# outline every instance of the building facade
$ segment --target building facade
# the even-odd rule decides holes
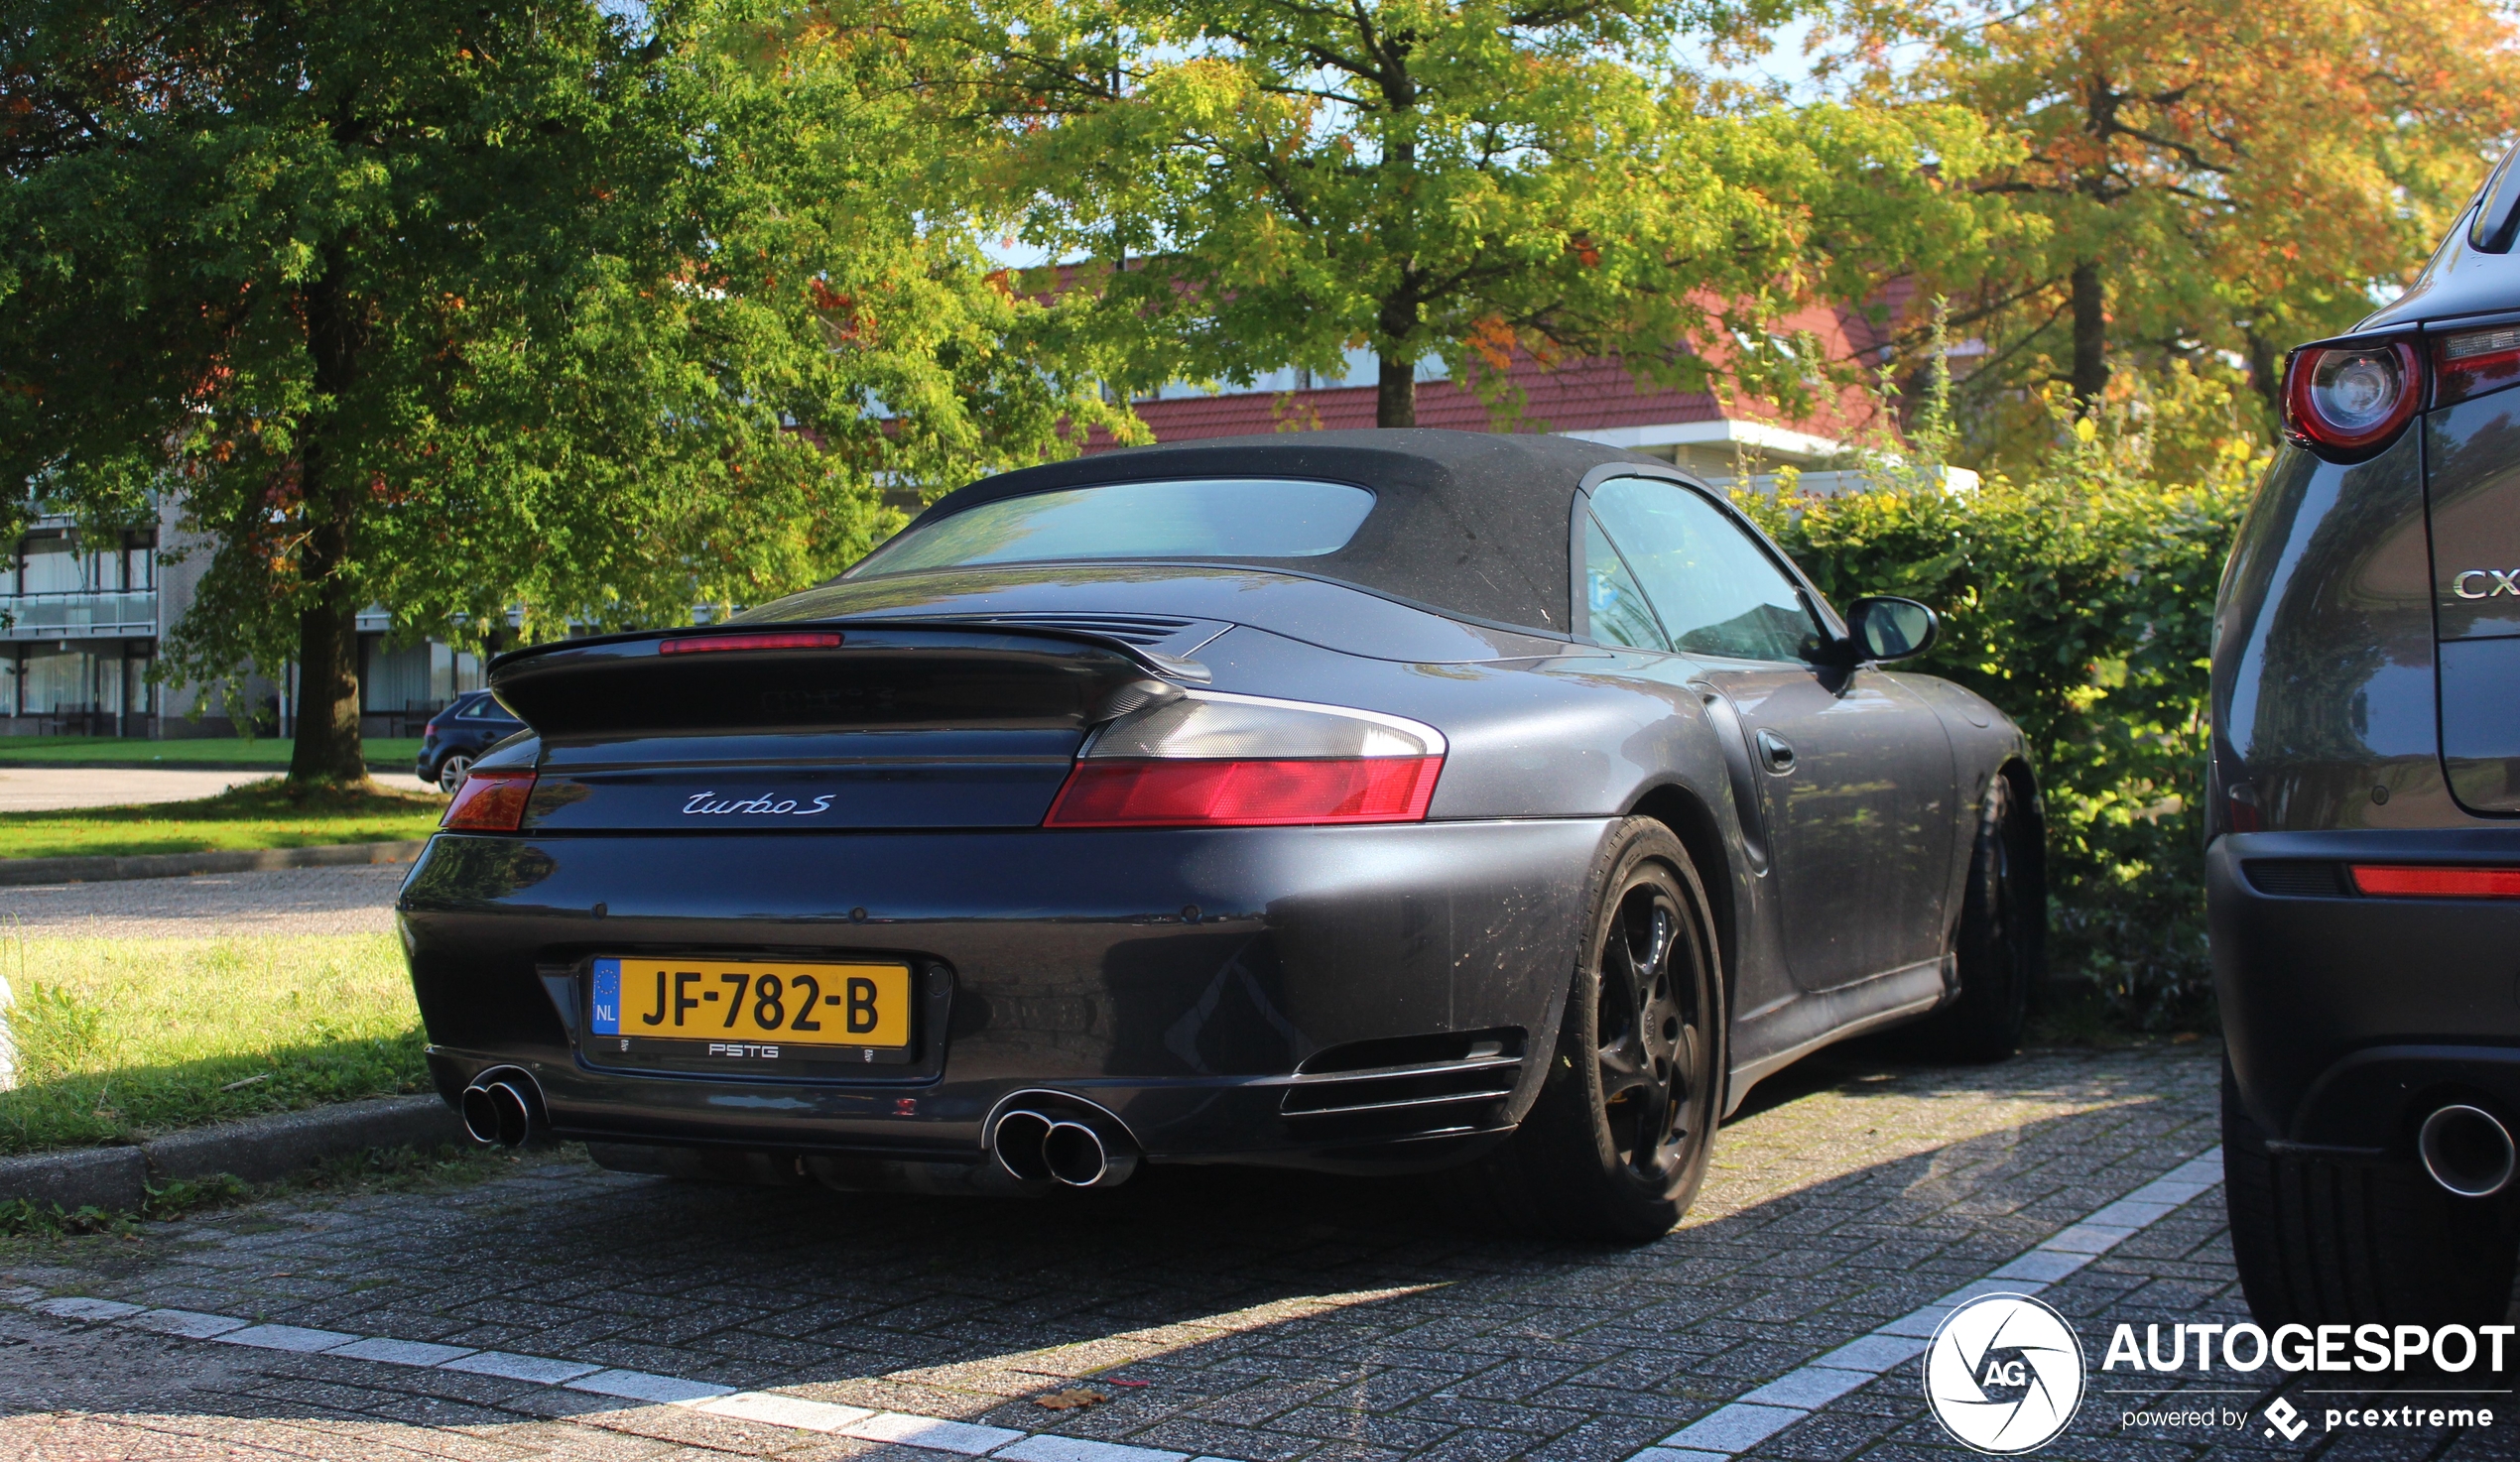
[[[82,534],[68,518],[42,517],[16,542],[0,571],[0,735],[81,735],[162,739],[238,734],[223,698],[203,687],[162,684],[154,674],[161,640],[191,605],[207,556],[206,545],[185,543],[168,515],[156,528],[124,531],[107,540]],[[374,608],[358,617],[365,735],[415,736],[423,719],[455,695],[482,683],[479,659],[436,642],[392,645],[390,613]],[[294,674],[284,666],[277,674],[248,674],[243,693],[259,735],[294,732]]]

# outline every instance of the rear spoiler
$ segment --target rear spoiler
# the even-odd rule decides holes
[[[1121,687],[1151,675],[1174,682],[1204,683],[1210,672],[1196,661],[1163,653],[1189,638],[1188,634],[970,616],[738,623],[668,631],[644,631],[550,643],[501,655],[489,667],[488,682],[502,703],[542,735],[602,737],[960,726],[1089,726],[1104,718]],[[1200,644],[1230,626],[1198,621]]]

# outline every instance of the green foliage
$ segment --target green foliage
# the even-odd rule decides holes
[[[2409,283],[2511,136],[2509,98],[2520,81],[2520,30],[2509,7],[2480,0],[2068,0],[2020,7],[1969,0],[1836,0],[1818,29],[1823,62],[1856,97],[1903,98],[1964,107],[2010,155],[1963,184],[2005,200],[1983,255],[1911,255],[1918,275],[1954,295],[1964,332],[1985,346],[1972,358],[1965,423],[1979,462],[2028,466],[2048,437],[2036,388],[2061,379],[2095,397],[2115,371],[2158,371],[2171,359],[2254,388],[2262,423],[2271,427],[2284,349],[2349,328],[2385,290]]]
[[[1085,359],[1026,354],[1027,331],[1056,309],[1012,294],[953,231],[935,227],[916,55],[803,25],[777,4],[698,0],[620,8],[586,0],[348,0],[201,5],[189,0],[13,0],[0,27],[0,480],[35,482],[43,499],[98,525],[153,517],[149,494],[173,489],[211,555],[194,607],[166,642],[162,664],[178,677],[217,683],[246,664],[300,663],[304,705],[293,776],[357,780],[354,613],[371,601],[392,606],[400,632],[479,647],[521,606],[527,637],[687,619],[694,603],[758,602],[836,570],[899,523],[880,493],[1068,450],[1063,436],[1108,418]]]
[[[1930,603],[1943,616],[1944,638],[1916,667],[1972,687],[2017,719],[2032,746],[2048,814],[2057,970],[2096,983],[2117,1017],[2149,1031],[2194,1025],[2211,1008],[2203,904],[2202,784],[2206,732],[2209,627],[2218,576],[2263,458],[2226,388],[2176,371],[2147,393],[2061,432],[2066,442],[2031,480],[1993,479],[1973,493],[1950,493],[1910,481],[1847,496],[1741,499],[1834,601],[1865,593],[1898,593]]]
[[[1502,372],[1519,349],[1545,360],[1615,354],[1642,378],[1804,393],[1811,356],[1777,337],[1781,319],[1814,300],[1858,300],[1917,254],[1958,252],[1977,232],[1978,201],[1952,185],[1985,161],[1975,125],[1956,107],[1786,106],[1710,82],[1676,60],[1693,43],[1779,19],[1789,6],[1657,0],[1526,4],[1515,0],[1378,0],[1343,7],[1275,0],[995,0],[913,12],[966,55],[967,106],[1001,123],[1007,147],[994,165],[1000,205],[1020,210],[1022,235],[1059,257],[1094,260],[1070,276],[1102,298],[1112,341],[1137,347],[1117,385],[1137,392],[1177,377],[1243,379],[1290,363],[1336,375],[1357,346],[1381,359],[1383,426],[1410,426],[1412,372],[1435,355],[1510,413]]]

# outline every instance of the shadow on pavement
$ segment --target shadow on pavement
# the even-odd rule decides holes
[[[1630,1250],[1482,1234],[1429,1178],[1363,1180],[1217,1167],[1154,1167],[1118,1190],[1000,1201],[680,1184],[556,1162],[459,1194],[361,1198],[331,1210],[258,1210],[196,1226],[161,1260],[122,1262],[125,1298],[346,1331],[552,1356],[854,1404],[1264,1462],[1296,1458],[1623,1459],[1706,1410],[1989,1271],[2212,1142],[2213,1065],[2187,1055],[2050,1053],[1992,1067],[1941,1071],[1838,1055],[1773,1077],[1724,1133],[1705,1196],[1681,1232]],[[552,1414],[685,1444],[760,1452],[797,1445],[799,1432],[489,1378],[95,1331],[68,1336],[47,1401],[45,1348],[18,1348],[0,1398],[15,1406],[184,1413],[197,1429],[296,1420],[342,1426],[506,1428]],[[2213,1203],[2163,1224],[2164,1274],[2119,1276],[2092,1291],[2092,1306],[2171,1305],[2180,1318],[2239,1319]],[[1795,1429],[1856,1449],[1906,1426],[1942,1442],[1899,1373]],[[1030,1400],[1082,1378],[1111,1400],[1075,1411],[1047,1411]],[[175,1346],[197,1368],[142,1363],[120,1384],[117,1352]]]

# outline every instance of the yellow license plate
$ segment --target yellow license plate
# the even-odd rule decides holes
[[[632,957],[596,958],[592,970],[591,1031],[600,1036],[824,1046],[906,1047],[910,1042],[912,978],[907,964]]]

